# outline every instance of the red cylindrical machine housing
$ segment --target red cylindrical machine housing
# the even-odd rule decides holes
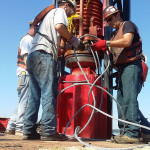
[[[78,85],[69,88],[59,95],[57,99],[57,106],[56,110],[57,114],[57,129],[59,133],[64,133],[66,126],[70,120],[82,106],[89,103],[93,106],[93,98],[91,92],[88,102],[88,95],[90,87],[89,85]],[[103,35],[102,29],[103,25],[102,16],[102,4],[100,0],[77,0],[77,13],[82,17],[75,18],[74,22],[74,26],[76,29],[75,35],[78,37],[88,34],[90,34],[101,38]],[[83,131],[78,135],[81,137],[86,138],[101,139],[105,139],[110,138],[112,129],[111,119],[100,113],[95,111],[91,121]],[[65,60],[65,64],[72,72],[68,75],[60,77],[59,87],[59,91],[64,89],[75,83],[87,83],[87,82],[78,65],[74,56],[74,51],[70,49],[64,54]],[[82,67],[91,85],[97,78],[95,74],[96,65],[92,55],[90,51],[76,50],[76,56]],[[80,126],[80,130],[84,127],[88,120],[92,112],[92,110],[89,106],[85,106],[79,113],[71,122],[66,130],[66,134],[73,135],[77,126]],[[106,92],[103,92],[102,106],[101,103],[102,90],[96,87],[93,87],[93,92],[95,97],[96,107],[97,109],[101,104],[101,110],[107,113],[109,109],[109,103]],[[87,36],[81,41],[92,40],[92,38]],[[101,80],[98,80],[96,85],[101,86]],[[99,56],[100,58],[100,53]]]
[[[92,105],[93,105],[93,97],[91,93],[90,92],[89,102],[88,101],[88,95],[90,87],[89,85],[78,85],[70,88],[69,88],[59,95],[57,102],[57,124],[58,122],[57,128],[59,133],[64,133],[65,128],[69,121],[82,106],[89,103]],[[79,136],[85,138],[103,139],[107,139],[107,117],[99,112],[95,111],[94,115],[93,115],[92,119],[88,125]],[[81,130],[87,122],[91,114],[92,110],[89,106],[85,106],[79,113],[71,122],[66,131],[67,136],[68,135],[73,135],[76,127],[79,126]],[[60,78],[59,89],[60,91],[69,86],[74,84],[75,83],[87,83],[83,74],[70,74],[72,75],[63,76]],[[99,108],[101,101],[102,90],[98,88],[94,87],[93,92],[95,97],[96,107]],[[107,95],[104,91],[103,94],[103,98],[102,103],[101,110],[107,113]],[[95,74],[90,74],[90,69],[89,67],[87,72],[86,70],[86,75],[88,79],[91,84],[94,82],[97,77],[95,77]],[[95,84],[101,86],[101,84],[100,80]]]

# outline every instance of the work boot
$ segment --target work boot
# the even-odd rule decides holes
[[[144,134],[143,132],[142,139],[143,137],[143,142],[146,143],[150,142],[150,134]]]
[[[23,136],[23,131],[19,130],[21,131],[17,131],[16,130],[15,135],[19,136]]]
[[[138,138],[133,138],[129,137],[126,135],[116,135],[118,136],[114,136],[113,140],[114,138],[114,142],[121,144],[137,144],[142,142],[142,140]]]
[[[36,132],[32,134],[23,134],[23,140],[37,140],[41,138],[40,134]]]
[[[44,135],[42,136],[42,140],[47,141],[64,141],[68,139],[64,134],[59,134],[57,131],[55,134],[51,135]]]
[[[7,134],[14,135],[15,135],[15,130],[10,130],[6,129],[5,133]]]
[[[111,142],[112,142],[116,143],[115,138],[117,138],[121,136],[120,134],[118,135],[112,135],[111,138]]]

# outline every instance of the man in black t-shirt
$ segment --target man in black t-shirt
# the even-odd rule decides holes
[[[107,21],[108,25],[116,29],[113,33],[110,41],[103,40],[99,39],[97,42],[92,45],[92,49],[96,51],[101,50],[105,52],[106,54],[106,50],[108,46],[109,48],[113,58],[113,64],[115,68],[117,68],[118,73],[119,77],[118,79],[117,100],[118,102],[121,107],[121,111],[119,107],[118,108],[118,115],[119,119],[124,119],[127,121],[137,124],[141,121],[141,118],[139,118],[139,108],[137,99],[138,95],[138,89],[139,85],[142,81],[142,71],[143,73],[141,56],[142,52],[142,44],[137,27],[136,26],[133,22],[129,21],[123,22],[123,21],[120,15],[120,11],[113,6],[109,6],[104,9],[104,19]],[[137,126],[130,124],[125,124],[124,128],[124,123],[119,121],[118,124],[120,130],[120,134],[116,136],[114,136],[112,140],[115,142],[120,143],[136,143],[141,142],[140,128]],[[124,118],[121,112],[122,111],[124,115]]]

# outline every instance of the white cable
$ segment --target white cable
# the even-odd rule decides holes
[[[90,83],[82,68],[77,58],[76,54],[76,50],[74,50],[75,57],[79,67],[81,70],[87,82]],[[84,126],[80,131],[80,133],[85,129],[90,122],[94,114],[94,109],[93,109],[91,114],[87,122]],[[96,106],[96,102],[94,92],[92,91],[93,100],[94,104],[92,105]]]
[[[101,75],[96,79],[92,85],[89,90],[88,97],[88,103],[90,104],[89,100],[89,96],[91,91],[93,92],[92,93],[94,104],[96,103],[93,91],[92,91],[92,89],[95,84],[102,76],[105,72],[106,72],[110,65],[110,60],[109,53],[110,52],[106,51],[106,54],[108,58],[108,64],[105,70],[102,74],[102,75]],[[74,50],[74,54],[78,65],[86,79],[89,84],[89,81],[86,76],[77,58],[76,54],[76,50]],[[82,128],[80,133],[84,130],[87,125],[88,125],[92,118],[93,117],[90,117],[91,119],[89,119],[85,126]],[[123,118],[125,121],[125,117],[121,108],[118,102],[117,103],[117,104],[121,112]],[[97,39],[99,39],[95,36],[91,35],[85,35],[79,38],[80,40],[81,38],[87,36],[91,36]],[[93,114],[90,115],[93,116],[94,112],[93,111]],[[125,128],[125,123],[124,125],[124,130]],[[93,52],[92,48],[91,51],[92,52]],[[123,129],[123,131],[122,134],[124,131]]]
[[[107,148],[95,146],[88,143],[83,142],[80,138],[79,136],[78,138],[78,134],[80,133],[78,133],[80,128],[78,125],[75,130],[75,134],[74,134],[76,139],[83,145],[89,147],[96,148],[98,150],[132,150],[136,148],[141,148],[146,146],[150,146],[150,144],[146,144],[138,146],[126,148]]]
[[[98,66],[94,52],[91,50],[92,55],[95,63],[96,69],[97,70],[98,70]],[[95,76],[95,78],[97,74],[96,72]]]
[[[89,146],[87,147],[92,147],[99,148],[103,150],[107,150],[110,148],[106,148],[93,146],[83,142],[84,141],[80,140],[76,133],[78,129],[78,134],[79,134],[84,130],[91,120],[93,116],[94,112],[94,110],[95,110],[103,114],[104,115],[113,119],[115,119],[122,122],[134,125],[140,127],[150,130],[150,128],[148,127],[137,124],[131,122],[116,118],[106,113],[95,107],[95,97],[93,92],[92,90],[92,94],[94,101],[94,106],[90,105],[91,104],[86,104],[81,107],[70,120],[67,125],[64,132],[64,135],[68,127],[71,122],[75,117],[85,106],[89,106],[89,107],[93,108],[91,115],[88,121],[84,127],[80,130],[79,131],[79,127],[76,128],[75,133],[75,134],[71,136],[74,137],[75,135],[75,137],[78,141],[84,145]],[[98,80],[99,79],[101,78],[99,77],[95,80],[93,84],[90,84],[88,79],[85,74],[79,62],[78,61],[75,50],[74,51],[74,52],[78,65],[82,72],[85,77],[85,78],[88,83],[80,83],[72,85],[62,90],[59,94],[63,92],[65,90],[73,86],[84,84],[86,84],[90,86],[90,88],[89,93],[90,93],[94,85],[95,86],[99,88],[104,90],[109,96],[113,97],[110,93],[103,88],[99,86],[95,85],[95,84]],[[150,145],[150,144],[145,144],[147,145],[138,146],[130,148],[121,148],[117,149],[115,148],[111,148],[111,150],[113,149],[120,150],[130,150],[130,149],[143,147],[149,145]],[[109,66],[109,65],[106,67],[107,69],[104,70],[107,70],[108,68]],[[115,100],[116,104],[118,102],[113,98]],[[109,57],[108,51],[107,54]],[[108,59],[109,61],[111,60],[109,59]]]
[[[133,125],[143,128],[150,130],[150,128],[142,125],[136,124],[131,122],[125,121],[121,119],[115,118],[115,117],[108,114],[102,111],[97,108],[92,106],[93,105],[87,104],[86,104],[82,106],[75,114],[70,120],[67,125],[66,128],[68,127],[71,122],[75,117],[84,107],[89,105],[89,106],[93,108],[104,115],[106,115],[106,116],[119,121]],[[74,86],[81,85],[85,85],[90,83],[76,83],[78,84],[74,84],[68,87],[67,87],[60,92],[59,94],[60,94],[66,90],[67,89]],[[101,89],[102,89],[110,96],[111,96],[113,100],[114,98],[115,102],[116,102],[115,98],[105,89],[97,85],[94,86]],[[92,85],[91,83],[90,85]]]
[[[85,78],[88,83],[89,83],[89,81],[84,72],[77,58],[76,54],[76,50],[74,50],[74,55],[76,59],[77,63]],[[101,74],[99,78],[98,76],[98,78],[92,85],[93,88],[94,85],[98,80],[106,71],[109,67],[110,62],[109,55],[108,51],[106,51],[106,53],[108,57],[109,62],[103,74],[102,75]],[[91,120],[94,114],[94,110],[93,109],[91,115],[89,119],[85,125],[80,131],[80,133],[85,129]],[[94,104],[95,107],[96,105],[95,97],[93,91],[92,92],[92,93]],[[91,35],[85,35],[79,38],[80,40],[81,38],[87,36],[91,36],[97,39],[99,39],[95,36]],[[120,106],[117,101],[116,102],[118,105],[122,114],[123,118],[125,118],[122,111]],[[68,126],[67,125],[64,131],[64,135],[66,131],[66,130]],[[77,115],[74,115],[71,120],[71,122],[74,117],[75,116]],[[89,101],[89,95],[88,97],[88,103]],[[90,88],[90,92],[92,89],[92,88]],[[69,123],[66,125],[70,124],[70,120]],[[92,49],[91,50],[92,52]],[[94,56],[94,53],[93,54]],[[125,128],[125,125],[124,126]]]
[[[98,70],[98,74],[102,74],[100,61],[98,55],[97,51],[95,51],[98,63],[98,67],[99,65]],[[100,110],[103,102],[103,90],[101,90],[101,99],[99,107]],[[101,76],[101,84],[103,88],[103,80]]]

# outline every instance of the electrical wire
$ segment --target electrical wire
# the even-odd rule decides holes
[[[106,54],[108,62],[107,66],[101,75],[96,79],[92,85],[89,90],[88,97],[88,102],[90,105],[89,98],[89,97],[93,87],[96,83],[103,75],[108,69],[110,65],[110,60],[109,53],[106,49]],[[97,36],[86,34],[88,35],[84,35],[80,37],[79,36],[79,40],[80,40],[84,37],[88,36],[93,37],[96,39],[98,39],[98,37],[95,37]],[[75,49],[74,51],[74,55],[75,53],[76,60],[80,69],[81,69],[81,70],[84,75],[84,71],[82,71],[82,68],[80,64],[77,59]],[[118,102],[118,106],[122,115],[123,119],[124,121],[125,119],[125,117],[122,110],[120,105],[119,104]],[[125,130],[125,125],[126,127],[125,123],[124,126],[123,130],[121,134],[123,134]],[[94,53],[92,49],[93,48],[90,48],[92,53]]]
[[[83,74],[87,82],[89,83],[89,81],[84,72],[77,58],[76,51],[75,49],[74,51],[74,55],[76,59],[77,63]],[[94,114],[94,110],[93,109],[91,115],[89,119],[85,125],[79,132],[80,133],[85,129],[90,122]],[[91,89],[90,87],[90,92],[92,91],[93,101],[94,102],[94,106],[96,106],[96,103],[93,91],[92,90],[92,88]],[[82,36],[78,39],[82,40],[80,39],[86,36],[90,36],[95,38],[98,39],[96,36],[92,35],[85,35],[83,36]],[[109,67],[110,62],[109,64],[108,62],[108,65],[105,70],[104,72],[105,74],[105,72]],[[94,84],[99,80],[96,80],[92,85],[93,88]],[[107,52],[108,57],[109,57],[109,53]],[[88,97],[88,103],[89,101],[89,95]],[[119,107],[121,111],[122,113],[121,107]],[[123,118],[124,118],[123,112],[122,114]],[[64,135],[66,131],[66,127],[64,133]],[[124,123],[124,127],[125,129],[125,125]],[[98,78],[99,79],[102,75]],[[117,104],[120,106],[118,103]],[[110,60],[109,58],[108,60]]]
[[[88,84],[89,83],[90,83],[88,79],[81,66],[77,58],[76,51],[75,49],[74,51],[74,55],[76,59],[77,63],[83,74]],[[94,109],[93,109],[91,114],[87,122],[84,126],[79,132],[80,133],[85,129],[90,122],[94,114]],[[96,106],[96,102],[94,93],[92,90],[93,102],[94,104],[92,105]]]
[[[91,52],[93,56],[94,62],[95,62],[96,70],[98,70],[98,66],[94,52],[91,50]],[[97,74],[97,72],[95,75],[96,78]]]
[[[64,133],[64,135],[68,127],[71,122],[85,106],[90,106],[88,107],[92,108],[92,112],[90,117],[85,126],[80,130],[80,127],[77,127],[75,130],[74,136],[73,134],[72,137],[74,137],[81,143],[86,146],[91,147],[95,147],[100,149],[109,150],[109,148],[106,148],[93,146],[89,144],[83,142],[78,136],[78,134],[80,134],[87,126],[91,120],[93,116],[95,109],[98,112],[102,113],[104,115],[113,119],[115,119],[124,123],[130,124],[143,128],[150,130],[150,128],[148,127],[137,124],[127,121],[120,119],[114,117],[106,113],[95,107],[96,105],[95,96],[94,98],[94,93],[93,93],[92,89],[94,86],[99,88],[106,92],[109,96],[111,96],[113,100],[117,103],[118,106],[120,106],[118,103],[108,91],[101,87],[94,84],[103,76],[101,75],[95,80],[93,84],[90,84],[90,83],[81,66],[77,58],[76,54],[76,50],[74,50],[74,54],[78,65],[82,72],[87,82],[88,83],[74,83],[73,85],[69,86],[62,90],[61,91],[59,94],[60,94],[66,90],[67,89],[73,86],[82,85],[86,85],[86,84],[90,86],[89,94],[91,91],[92,91],[93,100],[94,104],[95,105],[86,104],[81,107],[69,121],[65,128]],[[111,150],[113,149],[120,150],[129,150],[135,148],[139,148],[140,146],[140,148],[145,146],[149,146],[150,144],[145,144],[147,145],[138,146],[130,148],[118,148],[120,149],[115,148],[111,148]],[[106,71],[108,69],[109,65],[108,65],[105,70]],[[109,57],[108,51],[107,53],[108,57]],[[89,100],[89,95],[88,97],[88,102]],[[108,59],[109,61],[111,60],[109,59]],[[110,63],[111,62],[107,63],[110,64]],[[104,73],[105,72],[101,73],[104,74]],[[121,111],[121,106],[120,108]],[[124,116],[123,113],[122,115]]]
[[[100,61],[98,55],[97,51],[95,51],[98,63],[98,67],[99,65],[98,70],[98,75],[101,74],[102,74]],[[99,108],[100,110],[103,102],[103,90],[101,90],[101,99]],[[100,80],[101,78],[101,85],[103,88],[103,78],[101,76]]]
[[[94,146],[88,143],[83,142],[80,137],[78,137],[79,132],[80,128],[78,125],[75,130],[75,134],[74,134],[76,139],[83,145],[88,147],[95,148],[98,150],[132,150],[138,148],[142,148],[146,146],[150,146],[150,144],[146,144],[138,146],[126,148],[106,148],[102,147]]]
[[[94,109],[94,106],[89,104],[86,104],[84,105],[77,111],[78,113],[74,113],[76,114],[69,120],[72,120],[68,122],[71,122],[74,118],[76,116],[79,112],[80,111],[86,106],[89,106],[97,111],[98,111],[103,114],[106,115],[106,116],[119,121],[129,124],[137,126],[145,129],[150,130],[150,128],[139,124],[134,123],[120,119],[113,117],[113,116],[106,113],[102,111],[95,107]],[[65,91],[66,90],[74,86],[81,85],[86,85],[90,84],[92,87],[92,84],[88,83],[76,83],[78,84],[74,84],[69,86],[65,88],[60,92],[59,91],[59,95]],[[112,99],[116,101],[114,102],[117,102],[113,96],[105,89],[97,85],[93,85],[96,87],[102,89],[110,96],[111,96]]]

